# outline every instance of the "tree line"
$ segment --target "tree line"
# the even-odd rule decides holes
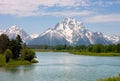
[[[72,46],[68,46],[65,44],[66,45],[61,45],[51,46],[45,45],[33,46],[29,46],[30,48],[41,49],[45,49],[58,50],[58,51],[63,50],[69,50],[67,51],[71,50],[75,50],[81,52],[89,52],[100,53],[104,53],[102,52],[106,53],[111,52],[120,53],[120,44],[116,44],[106,45],[101,44],[89,45],[88,46],[84,45]]]
[[[0,34],[0,55],[4,55],[5,57],[6,63],[10,61],[10,59],[17,60],[19,59],[24,60],[30,61],[35,58],[35,52],[32,50],[28,49],[25,43],[23,43],[21,38],[20,35],[17,35],[15,39],[9,39],[9,38],[6,34],[2,34],[1,36]]]

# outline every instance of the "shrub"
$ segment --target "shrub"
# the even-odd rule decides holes
[[[5,66],[6,62],[5,61],[5,56],[4,55],[0,55],[0,67]]]
[[[10,49],[6,49],[5,53],[4,53],[6,60],[6,62],[10,62],[9,61],[12,56],[12,51]]]
[[[30,61],[35,58],[35,52],[32,50],[25,48],[27,49],[23,49],[22,52],[22,53],[21,57],[25,60]]]
[[[38,63],[38,61],[34,59],[32,59],[31,62],[34,63]]]

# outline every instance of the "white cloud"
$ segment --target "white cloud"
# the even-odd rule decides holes
[[[120,0],[97,0],[95,1],[90,3],[90,6],[96,6],[105,7],[108,6],[106,7],[113,5],[120,4]],[[89,0],[89,1],[90,1],[91,0]]]
[[[44,7],[48,8],[51,7],[71,7],[76,9],[81,7],[85,7],[97,5],[100,4],[98,5],[107,4],[111,5],[114,4],[120,4],[120,1],[119,0],[113,1],[107,1],[105,2],[101,0],[101,3],[100,1],[92,2],[89,0],[0,0],[0,14],[5,14],[18,16],[22,17],[20,16],[36,16],[41,15],[39,16],[46,15],[56,15],[54,16],[59,15],[64,16],[68,15],[73,16],[88,15],[92,13],[89,11],[83,10],[85,11],[72,11],[71,9],[71,12],[68,8],[68,11],[66,8],[66,11],[61,11],[60,13],[59,8],[58,11],[54,12],[53,10],[53,12],[45,11]]]
[[[4,14],[15,15],[19,16],[29,14],[29,15],[33,15],[35,11],[39,10],[38,9],[37,5],[38,7],[38,5],[30,2],[30,3],[25,0],[0,0],[0,14]]]
[[[86,18],[84,21],[87,22],[94,23],[98,23],[111,22],[120,22],[120,14],[110,14],[106,15],[98,15]]]
[[[72,6],[70,7],[77,6],[87,6],[89,4],[88,1],[89,0],[36,0],[37,3],[39,3],[39,5],[51,7],[49,6],[63,6],[61,7],[66,6]]]
[[[58,16],[66,16],[64,17],[68,16],[70,17],[73,16],[86,16],[92,14],[94,14],[94,12],[90,11],[83,10],[85,11],[69,11],[57,12],[47,12],[43,13],[43,15],[47,15]]]
[[[87,0],[33,0],[35,1],[31,0],[0,0],[0,14],[5,14],[18,16],[22,17],[20,16],[36,16],[40,15],[38,16],[47,15],[53,15],[57,16],[58,15],[65,16],[69,14],[70,16],[79,15],[83,15],[87,14],[86,15],[90,13],[91,12],[85,11],[77,12],[75,11],[76,12],[69,11],[58,12],[60,11],[53,12],[49,12],[44,10],[45,9],[40,6],[49,7],[55,6],[62,7],[73,7],[81,5],[82,6],[88,6]]]

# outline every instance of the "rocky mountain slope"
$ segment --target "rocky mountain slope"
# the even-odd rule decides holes
[[[25,42],[30,45],[65,45],[63,44],[70,45],[81,45],[98,44],[102,44],[106,45],[111,44],[115,44],[120,43],[120,36],[110,36],[104,35],[100,32],[93,32],[85,28],[82,22],[80,22],[72,18],[65,18],[62,22],[55,24],[57,25],[53,28],[50,28],[45,31],[41,34],[34,34],[30,35],[25,32],[22,28],[16,26],[12,26],[7,29],[4,31],[1,30],[0,33],[1,34],[3,33],[8,35],[10,39],[17,37],[15,36],[20,35],[23,41],[24,42]]]
[[[38,45],[40,44],[41,46],[41,44],[52,45],[64,44],[71,45],[82,45],[97,44],[111,44],[112,42],[104,37],[104,35],[100,32],[92,32],[85,28],[82,22],[80,22],[74,19],[69,18],[65,18],[62,22],[57,24],[54,28],[51,28],[47,30],[37,38],[32,40],[29,44]]]

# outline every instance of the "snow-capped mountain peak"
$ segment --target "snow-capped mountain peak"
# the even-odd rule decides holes
[[[63,35],[66,39],[68,41],[71,43],[75,42],[73,40],[77,37],[74,37],[78,34],[79,35],[85,32],[86,31],[87,31],[84,26],[83,23],[76,20],[72,18],[65,18],[62,22],[57,24],[54,29],[58,32],[60,32],[62,35],[63,33]]]
[[[9,38],[13,39],[16,38],[17,35],[20,35],[23,40],[23,42],[28,42],[26,41],[30,40],[30,36],[21,28],[15,25],[10,27],[4,32],[4,33],[8,35],[9,37]]]
[[[62,22],[57,24],[55,28],[57,30],[64,30],[70,28],[68,29],[72,30],[75,29],[73,30],[77,29],[81,29],[84,28],[83,23],[76,20],[72,18],[65,18]]]
[[[18,27],[15,25],[14,25],[10,27],[5,31],[8,31],[12,33],[15,32],[24,30],[23,29]]]
[[[112,36],[104,35],[105,38],[110,41],[114,44],[120,43],[120,36],[116,35]]]
[[[108,36],[104,35],[100,32],[94,32],[90,31],[84,27],[83,23],[72,18],[65,18],[62,22],[58,23],[54,28],[50,28],[42,33],[43,34],[34,34],[30,35],[26,33],[23,29],[17,26],[16,25],[12,26],[6,30],[4,31],[0,31],[0,35],[1,34],[3,33],[8,35],[10,39],[11,38],[16,38],[17,35],[20,35],[23,41],[24,42],[25,42],[30,45],[66,45],[64,44],[69,45],[81,45],[98,44],[104,44],[106,45],[111,44],[115,44],[120,43],[120,36]]]

